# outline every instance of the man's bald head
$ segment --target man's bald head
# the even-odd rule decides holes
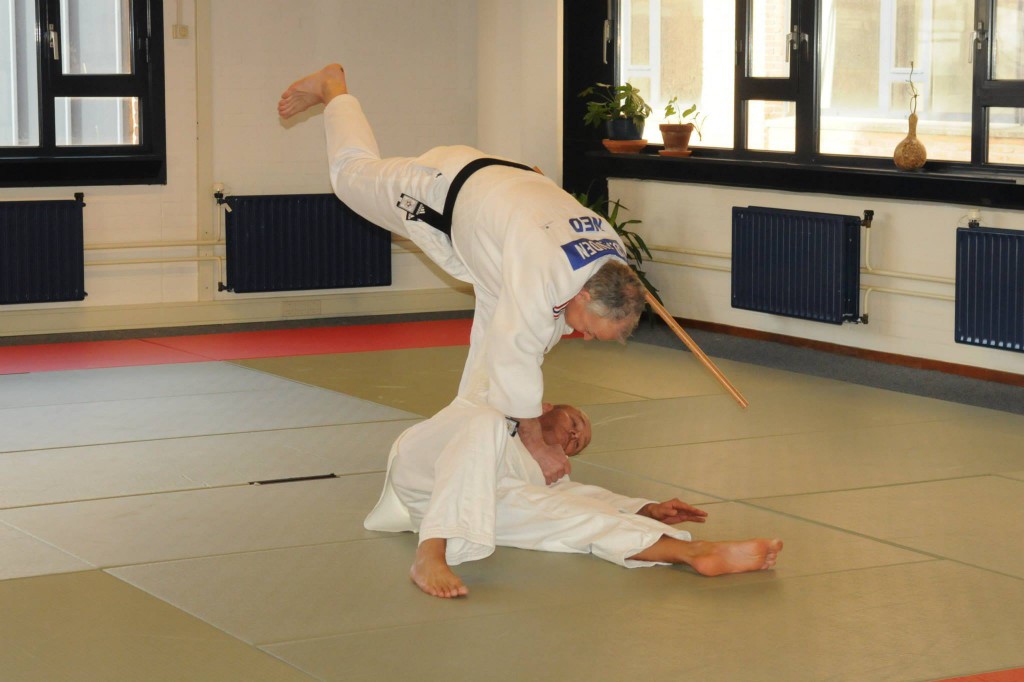
[[[592,434],[590,418],[583,412],[574,406],[565,404],[555,405],[544,403],[543,408],[543,413],[539,418],[543,440],[549,445],[560,445],[569,457],[577,454],[590,444]]]

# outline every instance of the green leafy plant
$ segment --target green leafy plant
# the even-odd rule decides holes
[[[628,226],[642,223],[640,219],[619,220],[619,212],[629,210],[618,200],[610,200],[602,196],[591,200],[587,193],[578,193],[573,195],[581,204],[601,217],[612,227],[623,242],[627,251],[627,260],[630,266],[644,285],[658,301],[662,302],[657,290],[648,280],[642,266],[644,258],[651,259],[652,255],[642,236],[631,230]]]
[[[685,110],[681,112],[678,106],[678,97],[673,97],[666,105],[664,116],[667,122],[674,116],[676,119],[676,123],[682,125],[688,123],[692,124],[695,132],[698,134],[698,139],[702,139],[702,126],[707,117],[699,112],[695,103]]]
[[[584,123],[598,127],[604,122],[619,118],[630,119],[639,127],[653,111],[640,94],[640,90],[627,82],[623,85],[615,86],[608,84],[598,83],[585,89],[579,93],[578,97],[588,97],[597,96],[596,100],[587,101],[587,111],[584,116]]]

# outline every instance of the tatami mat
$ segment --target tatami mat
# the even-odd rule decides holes
[[[466,347],[443,347],[409,350],[396,350],[361,353],[322,355],[309,355],[297,358],[271,358],[236,361],[242,366],[267,372],[312,385],[326,388],[426,416],[434,414],[450,402],[457,391],[466,357]],[[594,383],[587,374],[563,370],[549,372],[545,382],[546,400],[554,403],[591,404],[636,401],[640,396]],[[568,339],[565,343],[584,343]]]
[[[824,431],[849,430],[851,423],[866,426],[934,422],[960,415],[972,416],[988,411],[976,408],[846,384],[836,384],[811,391],[788,389],[748,396],[752,404],[744,411],[727,395],[664,399],[623,404],[587,406],[594,427],[594,437],[588,453],[629,448],[633,449],[685,443],[697,443]]]
[[[631,678],[808,682],[833,681],[927,680],[993,665],[1014,665],[1021,660],[1019,632],[1024,625],[1024,582],[948,562],[934,561],[771,581],[756,581],[724,590],[695,590],[687,580],[638,597],[631,588],[606,600],[551,606],[534,600],[535,607],[515,614],[476,615],[396,628],[372,629],[344,636],[270,646],[266,649],[324,680],[468,679],[485,669],[489,680],[622,680]],[[666,577],[679,578],[678,571],[665,570]]]
[[[211,359],[223,360],[245,358],[291,356],[326,353],[349,353],[373,350],[405,348],[422,348],[438,346],[463,346],[468,343],[471,319],[453,319],[414,322],[307,328],[300,330],[274,330],[151,338],[151,343]]]
[[[1,521],[99,567],[116,566],[367,538],[373,535],[362,527],[363,518],[379,497],[383,474],[367,474],[322,480],[260,485],[250,485],[154,495],[136,496],[0,511]]]
[[[6,524],[0,518],[0,581],[15,578],[80,571],[90,569],[90,565],[69,554]]]
[[[416,419],[165,439],[7,453],[2,455],[3,476],[0,480],[0,509],[102,498],[243,484],[256,481],[335,474],[341,475],[385,470],[388,450],[396,437]]]
[[[16,375],[0,376],[0,409],[137,399],[227,393],[252,390],[272,390],[281,386],[281,378],[246,370],[229,363],[217,362],[203,362],[175,365],[162,365],[53,372],[37,372]]]
[[[41,345],[9,346],[0,348],[0,375],[41,372],[74,369],[81,369],[185,363],[195,362],[207,359],[174,349],[148,343],[143,340],[127,340],[63,343]]]
[[[1024,579],[1024,564],[1020,561],[1024,553],[1024,482],[991,476],[977,477],[857,490],[758,500],[756,504],[859,533],[869,534],[898,545],[1014,576]]]
[[[156,682],[225,682],[229,681],[282,682],[314,679],[267,654],[246,645],[219,630],[104,573],[95,571],[0,582],[0,672],[5,682],[75,681],[82,682],[137,681]]]
[[[603,487],[627,496],[661,500],[666,500],[679,497],[693,504],[718,501],[715,496],[700,493],[688,488],[658,481],[647,476],[628,473],[618,468],[610,468],[584,460],[581,456],[576,456],[571,462],[571,479],[576,482]]]
[[[737,499],[867,487],[1007,471],[1019,467],[1024,451],[1024,432],[1015,436],[976,427],[969,418],[945,421],[848,428],[841,430],[723,440],[656,447],[581,453],[581,461],[640,475],[671,485],[684,486],[726,499]]]
[[[64,343],[28,343],[24,345],[0,344],[0,375],[63,370],[123,367],[245,358],[291,356],[328,353],[347,353],[373,350],[443,346],[463,346],[468,343],[471,320],[462,318],[398,323],[347,325],[294,329],[212,333],[120,340],[84,341]]]
[[[573,556],[500,549],[490,558],[458,567],[473,596],[460,607],[420,594],[405,574],[416,541],[410,533],[370,540],[112,569],[112,573],[246,640],[260,644],[334,635],[361,630],[387,628],[422,622],[472,617],[493,612],[516,612],[533,604],[545,604],[552,608],[630,595],[649,598],[679,590],[723,589],[782,578],[872,566],[930,560],[925,556],[773,513],[734,505],[709,505],[710,522],[690,528],[696,538],[748,537],[759,532],[784,535],[794,547],[794,559],[774,572],[709,580],[689,572],[665,568],[633,572],[588,556]]]
[[[696,358],[688,352],[683,351],[681,342],[675,349],[634,343],[625,346],[609,343],[588,342],[581,339],[565,339],[546,356],[544,367],[546,383],[556,378],[568,378],[650,399],[726,394],[724,390]],[[774,391],[790,388],[812,389],[821,386],[835,385],[835,381],[714,358],[715,362],[742,394],[766,388]]]
[[[409,418],[415,415],[335,393],[278,379],[278,387],[223,393],[121,400],[111,399],[101,402],[50,405],[0,410],[0,452],[194,436]]]
[[[698,540],[780,536],[786,544],[774,571],[708,579],[682,568],[623,569],[598,559],[500,548],[492,557],[457,568],[471,590],[468,598],[448,602],[422,595],[407,579],[417,537],[367,532],[361,520],[377,498],[390,444],[401,431],[449,402],[458,384],[467,348],[453,344],[469,325],[465,319],[447,329],[377,328],[388,342],[373,347],[370,332],[248,336],[146,341],[192,359],[189,363],[0,375],[0,679],[24,680],[557,679],[567,682],[643,677],[706,680],[827,680],[920,682],[1024,666],[1024,547],[1019,538],[1024,474],[1024,417],[729,361],[718,363],[752,403],[742,411],[687,352],[633,343],[625,347],[566,339],[545,360],[547,400],[581,404],[595,422],[594,444],[574,462],[574,479],[653,499],[678,497],[708,510],[708,523],[687,527]],[[328,475],[339,477],[254,486],[249,482]]]

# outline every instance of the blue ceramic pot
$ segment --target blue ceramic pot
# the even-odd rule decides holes
[[[615,140],[641,140],[644,127],[644,121],[641,121],[639,125],[634,124],[633,119],[617,118],[606,122],[606,129],[608,138]]]

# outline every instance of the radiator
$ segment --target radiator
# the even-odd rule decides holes
[[[233,196],[224,200],[230,209],[226,215],[227,290],[237,293],[384,286],[391,284],[390,234],[360,217],[331,194],[307,194],[301,195]]]
[[[734,207],[732,235],[732,306],[738,308],[835,324],[859,320],[860,234],[861,219],[857,217],[755,207]]]
[[[84,288],[83,213],[84,202],[82,194],[76,194],[76,200],[1,202],[0,207],[0,304],[13,304],[83,300],[86,295]]]
[[[958,228],[956,239],[955,328],[955,342],[1024,352],[1024,231],[980,227]]]

